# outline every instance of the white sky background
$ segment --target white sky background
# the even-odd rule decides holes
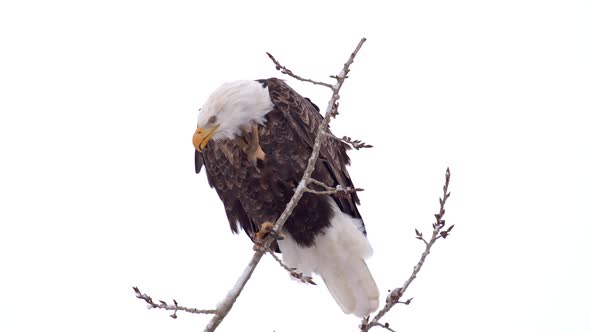
[[[590,4],[585,1],[512,1],[414,1],[380,4],[246,2],[51,1],[7,1],[0,5],[0,331],[200,331],[210,317],[180,313],[175,321],[166,312],[150,310],[134,297],[131,286],[138,286],[151,296],[205,309],[213,307],[233,285],[252,254],[250,240],[230,233],[221,202],[202,174],[194,175],[192,138],[198,109],[212,91],[224,81],[280,76],[324,110],[330,91],[283,77],[266,57],[267,50],[300,75],[324,80],[338,71],[361,37],[368,38],[342,91],[341,114],[331,127],[338,136],[348,135],[375,145],[372,150],[352,151],[354,184],[367,190],[361,194],[361,208],[375,252],[369,263],[382,292],[403,285],[424,247],[414,237],[414,227],[429,233],[447,165],[453,173],[446,220],[456,226],[451,237],[435,246],[421,274],[406,294],[415,301],[392,310],[387,319],[396,331],[590,331],[590,253],[589,234],[590,171]],[[294,283],[273,260],[266,256],[219,331],[355,331],[359,319],[342,313],[323,285],[315,287]]]

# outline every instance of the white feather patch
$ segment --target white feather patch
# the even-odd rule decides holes
[[[330,220],[331,226],[325,229],[325,234],[317,235],[313,246],[305,248],[299,246],[289,234],[285,231],[285,239],[278,242],[286,266],[297,268],[299,272],[310,276],[312,272],[320,275],[336,301],[345,313],[353,313],[361,318],[378,308],[379,302],[379,293],[375,282],[364,260],[371,255],[372,249],[367,239],[359,228],[361,222],[342,212],[335,203],[331,200],[334,217]]]
[[[264,124],[265,120],[265,115],[273,109],[274,105],[270,98],[268,87],[263,87],[261,83],[254,81],[241,80],[225,83],[213,92],[201,109],[199,115],[197,124],[200,129],[213,124],[209,122],[213,116],[217,120],[213,122],[220,125],[212,139],[214,140],[231,139],[240,134],[243,128],[256,123],[260,124]]]

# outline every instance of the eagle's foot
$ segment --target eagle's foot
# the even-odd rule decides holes
[[[256,165],[257,160],[266,160],[266,154],[262,149],[259,142],[259,136],[258,125],[256,124],[251,127],[250,135],[246,149],[246,153],[249,161]]]
[[[264,222],[261,226],[259,231],[255,233],[255,240],[260,243],[261,243],[268,237],[266,236],[270,236],[276,240],[282,240],[284,239],[284,235],[279,232],[275,232],[274,229],[274,223],[272,222]]]

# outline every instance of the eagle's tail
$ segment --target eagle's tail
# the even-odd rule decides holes
[[[333,297],[345,313],[352,313],[359,317],[363,317],[376,310],[379,304],[379,292],[376,284],[364,260],[371,254],[371,248],[369,242],[360,230],[361,226],[360,221],[340,211],[341,210],[333,203],[334,215],[331,221],[331,225],[324,233],[317,236],[313,246],[307,248],[299,247],[287,232],[284,240],[278,242],[286,264],[307,275],[314,272],[321,276]]]

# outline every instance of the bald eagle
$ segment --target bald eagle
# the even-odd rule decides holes
[[[310,100],[301,96],[282,80],[271,78],[257,81],[237,81],[224,84],[213,92],[200,110],[196,132],[193,137],[197,174],[205,166],[208,182],[217,192],[224,205],[231,230],[236,234],[239,226],[254,240],[265,224],[278,219],[302,177],[311,153],[316,133],[323,118],[318,109]],[[320,195],[305,193],[284,226],[284,234],[276,243],[275,250],[281,253],[285,264],[307,275],[315,273],[321,277],[333,297],[344,312],[363,317],[376,310],[379,302],[378,288],[365,262],[372,249],[366,237],[366,230],[357,206],[359,200],[356,192],[349,195]],[[351,162],[346,152],[348,144],[328,136],[324,141],[312,178],[332,187],[354,187],[346,167]]]

